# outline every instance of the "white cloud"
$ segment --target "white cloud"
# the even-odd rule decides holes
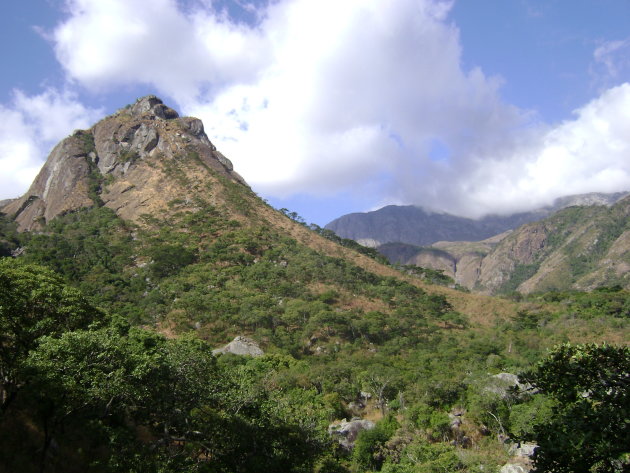
[[[151,0],[150,5],[144,0],[66,0],[71,16],[54,30],[50,37],[54,42],[57,57],[72,79],[95,91],[102,91],[130,83],[150,85],[183,103],[194,99],[204,83],[210,83],[217,87],[225,83],[242,80],[255,73],[259,65],[265,58],[264,44],[256,30],[232,23],[224,16],[195,8],[188,16],[182,12],[174,0]]]
[[[43,164],[48,153],[56,143],[77,128],[87,128],[103,111],[89,109],[80,104],[70,92],[60,92],[54,89],[48,89],[39,95],[29,96],[18,90],[14,91],[12,103],[0,106],[0,165],[2,172],[0,176],[0,199],[17,197],[27,189]]]
[[[553,127],[538,123],[536,115],[505,104],[500,97],[501,78],[485,76],[481,69],[463,70],[459,29],[447,18],[453,2],[433,0],[391,0],[385,5],[381,0],[279,0],[259,9],[255,26],[233,21],[226,14],[212,10],[206,0],[185,11],[175,0],[153,0],[149,9],[144,0],[66,0],[70,16],[51,33],[57,56],[71,80],[96,91],[109,91],[121,86],[145,84],[174,99],[184,113],[202,117],[210,137],[254,188],[268,196],[285,197],[297,192],[322,196],[348,191],[370,197],[370,202],[408,202],[467,215],[531,208],[568,193],[630,189],[627,164],[630,85],[612,88],[575,113],[574,119]],[[626,42],[602,44],[594,59],[611,76],[622,67]]]
[[[608,90],[585,106],[574,112],[575,118],[545,130],[537,129],[516,146],[480,156],[466,156],[465,160],[473,159],[474,165],[456,162],[448,172],[439,176],[438,182],[449,182],[457,197],[449,203],[449,210],[470,215],[478,215],[484,211],[509,212],[516,210],[527,210],[551,203],[557,197],[596,191],[603,192],[616,192],[630,190],[630,137],[627,132],[630,126],[630,84],[625,84]],[[424,198],[421,191],[417,198]]]

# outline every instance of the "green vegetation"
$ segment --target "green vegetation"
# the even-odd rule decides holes
[[[237,220],[230,210],[196,198],[192,203],[174,199],[163,216],[146,216],[141,226],[124,222],[105,206],[86,209],[54,219],[40,233],[18,235],[10,221],[0,219],[0,240],[26,249],[18,259],[4,259],[0,265],[0,300],[2,392],[3,406],[0,419],[0,471],[280,472],[383,472],[493,471],[508,460],[507,449],[496,441],[497,435],[541,441],[541,459],[554,456],[544,437],[580,410],[601,420],[602,405],[588,400],[573,406],[535,375],[528,378],[542,393],[514,393],[492,376],[500,372],[521,373],[550,363],[535,365],[547,350],[566,341],[628,335],[629,292],[611,286],[589,294],[574,292],[540,294],[528,297],[513,318],[479,326],[454,310],[447,297],[423,290],[401,278],[374,274],[345,260],[324,255],[275,230],[262,219]],[[376,428],[359,434],[354,451],[343,450],[327,433],[328,423],[358,414],[376,420]],[[256,339],[267,354],[261,357],[212,356],[211,349],[243,334]],[[424,279],[449,284],[442,272],[406,267]],[[326,230],[313,228],[316,233],[374,258],[370,250],[328,235]],[[234,188],[228,197],[229,205],[249,209],[249,199]],[[603,358],[586,348],[591,373]],[[587,461],[608,461],[602,446]],[[622,465],[624,452],[615,450],[611,465]],[[627,350],[614,359],[623,374]],[[288,217],[305,225],[296,214],[285,211]]]
[[[511,275],[509,280],[504,283],[501,287],[499,291],[501,293],[508,293],[517,290],[520,284],[524,282],[536,274],[540,266],[540,263],[535,263],[531,264],[517,264],[514,269]]]
[[[6,256],[10,256],[14,250],[18,248],[20,241],[20,237],[17,231],[17,225],[5,215],[0,212],[0,257]]]
[[[280,380],[281,386],[267,385],[290,360],[277,357],[245,361],[235,366],[217,364],[207,343],[187,336],[172,341],[149,331],[130,327],[119,318],[108,319],[102,312],[89,305],[76,290],[63,285],[60,279],[44,268],[6,259],[0,263],[0,321],[3,336],[0,342],[0,370],[2,374],[0,422],[0,470],[5,471],[146,471],[167,472],[198,471],[227,472],[308,471],[326,444],[321,427],[325,422],[327,412],[321,396],[310,390],[292,389]],[[295,410],[302,403],[321,407],[318,411]]]
[[[628,418],[630,403],[630,392],[628,385],[630,374],[630,350],[626,347],[601,346],[592,344],[574,346],[566,344],[557,348],[535,366],[533,370],[523,376],[540,394],[552,399],[550,416],[532,423],[531,430],[521,433],[522,437],[535,440],[540,446],[535,456],[536,472],[560,472],[583,473],[594,472],[609,473],[626,471],[630,457],[630,447],[627,442],[630,437],[630,425]]]

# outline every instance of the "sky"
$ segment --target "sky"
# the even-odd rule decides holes
[[[77,128],[86,128],[139,97],[155,93],[182,115],[202,118],[208,136],[258,194],[274,206],[297,212],[307,221],[323,225],[346,213],[373,210],[389,204],[414,204],[431,210],[472,217],[529,210],[549,204],[559,196],[590,192],[630,191],[630,2],[626,0],[33,0],[3,3],[0,19],[0,200],[24,194],[54,145]]]

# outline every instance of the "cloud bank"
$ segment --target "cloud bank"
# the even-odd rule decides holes
[[[211,7],[212,3],[199,1],[184,5],[173,0],[154,0],[148,10],[144,0],[67,0],[68,16],[49,36],[70,83],[101,94],[127,86],[144,85],[173,100],[181,112],[202,118],[210,139],[227,155],[254,189],[267,196],[286,197],[299,193],[322,197],[351,192],[373,205],[377,203],[410,203],[469,216],[526,209],[546,204],[561,195],[595,191],[609,192],[630,189],[630,134],[630,85],[613,81],[590,103],[577,110],[571,119],[556,125],[543,124],[534,112],[519,109],[501,100],[501,77],[487,77],[480,68],[464,70],[459,32],[448,16],[453,2],[433,0],[391,0],[386,7],[379,0],[281,0],[262,5],[246,4],[259,20],[249,25]],[[626,42],[602,43],[594,53],[594,62],[609,78],[619,73]],[[16,108],[19,118],[27,112]]]

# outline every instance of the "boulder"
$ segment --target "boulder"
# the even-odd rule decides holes
[[[164,105],[161,99],[153,95],[148,95],[137,100],[135,104],[131,106],[131,114],[135,116],[149,116],[164,119],[173,119],[179,116],[176,111]]]
[[[328,428],[328,433],[339,442],[341,446],[349,450],[353,448],[356,439],[359,433],[363,430],[370,430],[375,427],[375,423],[371,421],[357,418],[354,418],[350,421],[346,421],[344,418],[341,422],[330,424]]]
[[[226,353],[231,353],[237,355],[242,355],[256,357],[263,356],[264,352],[263,351],[254,340],[243,336],[238,336],[224,347],[213,350],[214,355]]]
[[[501,467],[500,472],[501,473],[529,473],[531,470],[531,468],[527,466],[522,464],[512,463],[508,463]]]
[[[536,448],[538,448],[538,445],[533,443],[521,443],[512,445],[509,451],[510,454],[516,457],[520,457],[528,459],[532,459],[535,453]]]
[[[516,388],[519,393],[527,391],[532,389],[532,385],[520,383],[517,375],[510,373],[500,373],[490,377],[489,382],[485,388],[485,390],[496,394],[503,398],[508,397],[511,388]]]

